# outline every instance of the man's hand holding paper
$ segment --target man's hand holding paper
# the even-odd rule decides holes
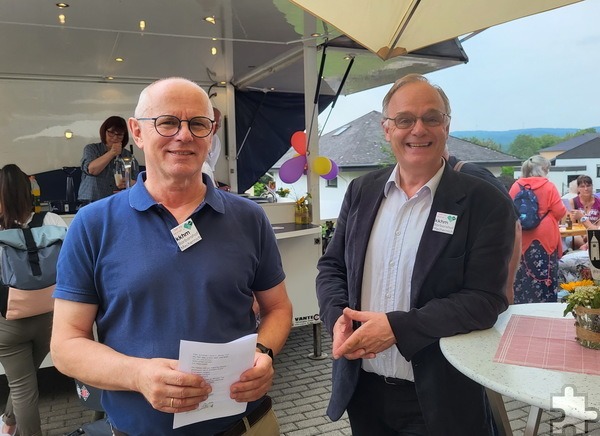
[[[175,414],[173,428],[176,428],[193,423],[243,413],[246,409],[248,401],[258,399],[265,394],[272,380],[272,366],[269,357],[257,356],[256,350],[257,334],[251,334],[231,342],[223,344],[215,344],[180,340],[179,370],[202,377],[211,387],[212,391],[206,400],[200,403],[198,408],[188,412]],[[233,399],[233,391],[234,387],[239,390]]]
[[[196,410],[201,402],[206,401],[212,390],[211,386],[199,375],[182,372],[178,369],[178,360],[155,358],[157,359],[143,359],[140,368],[136,382],[137,388],[155,409],[169,413],[175,413]]]
[[[231,398],[239,402],[248,402],[257,400],[263,397],[268,391],[272,385],[274,371],[271,358],[267,354],[256,352],[255,355],[254,366],[241,374],[240,380],[231,386]]]

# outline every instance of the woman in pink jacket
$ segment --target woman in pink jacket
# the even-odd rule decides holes
[[[558,260],[562,253],[562,243],[558,223],[565,215],[567,210],[555,185],[546,178],[550,168],[550,161],[538,154],[527,159],[522,165],[522,176],[514,183],[509,192],[513,200],[521,189],[521,186],[526,186],[533,190],[538,200],[538,213],[541,221],[538,226],[530,230],[523,229],[522,236],[522,255],[514,286],[514,303],[557,302],[558,270]]]

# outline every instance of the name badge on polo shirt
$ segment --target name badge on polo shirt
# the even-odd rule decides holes
[[[170,230],[181,251],[183,251],[201,240],[202,238],[194,224],[191,218]]]
[[[450,214],[442,212],[437,212],[434,222],[433,231],[449,234],[453,235],[457,219],[457,215]]]

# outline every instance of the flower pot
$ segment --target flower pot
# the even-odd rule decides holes
[[[576,338],[579,343],[585,347],[600,350],[600,309],[591,309],[581,306],[576,306],[574,309],[576,321],[575,323],[576,329]]]

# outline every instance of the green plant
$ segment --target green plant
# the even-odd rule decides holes
[[[592,309],[600,309],[600,286],[596,286],[592,280],[582,280],[584,281],[572,282],[561,284],[561,288],[566,290],[570,293],[563,299],[567,304],[564,314],[565,316],[573,311],[576,306],[580,306]]]
[[[260,182],[256,182],[253,186],[254,194],[254,196],[259,196],[263,195],[266,191],[266,186],[265,184]]]
[[[290,193],[290,190],[287,188],[280,188],[275,191],[277,194],[278,195],[283,198],[287,197]]]

